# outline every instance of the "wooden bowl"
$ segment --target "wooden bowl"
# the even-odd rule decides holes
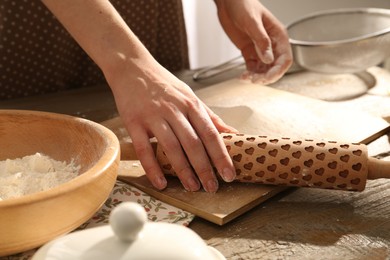
[[[13,159],[37,153],[45,154],[56,160],[70,162],[73,158],[75,163],[81,167],[79,176],[63,184],[48,190],[16,198],[0,201],[0,256],[13,254],[37,247],[58,236],[74,230],[90,218],[102,205],[108,197],[116,181],[120,155],[119,141],[111,131],[99,124],[83,119],[65,115],[44,112],[13,110],[0,110],[0,160]]]

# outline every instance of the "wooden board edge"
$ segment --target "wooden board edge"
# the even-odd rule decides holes
[[[137,188],[151,196],[157,198],[157,197],[162,201],[173,206],[177,207],[181,209],[189,212],[197,216],[219,225],[223,225],[223,222],[224,221],[220,220],[227,216],[223,215],[219,215],[219,217],[215,216],[217,215],[210,214],[200,209],[196,208],[196,209],[191,205],[180,200],[167,195],[157,190],[152,189],[131,181],[131,177],[118,176],[118,180],[119,180],[132,185]]]
[[[230,222],[231,221],[247,212],[257,206],[269,199],[280,193],[289,189],[293,189],[294,187],[277,186],[273,186],[275,187],[271,190],[265,195],[257,198],[251,202],[238,209],[227,216],[224,216],[221,220],[221,226]]]

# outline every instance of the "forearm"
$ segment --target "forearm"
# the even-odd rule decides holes
[[[136,63],[141,60],[151,58],[151,55],[134,34],[108,0],[69,0],[65,1],[51,0],[43,0],[44,3],[59,20],[79,44],[98,65],[106,75],[120,68],[122,63]]]
[[[155,137],[163,149],[184,186],[189,191],[199,190],[201,182],[207,192],[216,192],[218,188],[218,182],[213,170],[213,165],[226,181],[232,181],[235,176],[234,167],[224,144],[218,133],[232,131],[232,128],[228,126],[198,99],[189,86],[177,78],[157,62],[128,27],[108,0],[43,0],[50,10],[54,13],[81,46],[100,67],[103,71],[112,90],[119,113],[132,140],[134,148],[147,176],[156,188],[163,190],[166,186],[166,180],[150,143],[150,138]]]

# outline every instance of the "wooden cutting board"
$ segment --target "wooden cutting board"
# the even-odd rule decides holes
[[[340,103],[321,101],[269,87],[242,82],[236,78],[200,90],[195,93],[226,122],[236,128],[243,133],[250,134],[266,135],[278,137],[292,137],[367,143],[382,135],[390,126],[384,119],[374,117],[358,109],[350,110],[345,109]],[[177,179],[169,179],[168,188],[163,191],[156,191],[147,180],[142,168],[138,162],[129,137],[119,118],[115,118],[102,123],[115,132],[121,143],[122,160],[132,160],[121,163],[119,178],[124,181],[128,182],[147,193],[161,200],[183,209],[219,225],[223,225],[257,205],[286,189],[282,187],[238,183],[222,184],[219,191],[215,194],[209,194],[202,191],[193,193],[185,191]]]

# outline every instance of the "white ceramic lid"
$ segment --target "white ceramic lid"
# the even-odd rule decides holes
[[[136,203],[128,202],[123,202],[112,211],[110,217],[110,225],[88,229],[71,233],[56,239],[48,243],[39,249],[32,259],[36,260],[93,259],[93,260],[120,259],[126,260],[131,259],[165,259],[173,260],[177,259],[200,260],[208,259],[213,260],[226,260],[224,256],[218,251],[212,247],[208,246],[195,232],[188,228],[181,225],[164,223],[148,222],[146,212],[141,206]]]

